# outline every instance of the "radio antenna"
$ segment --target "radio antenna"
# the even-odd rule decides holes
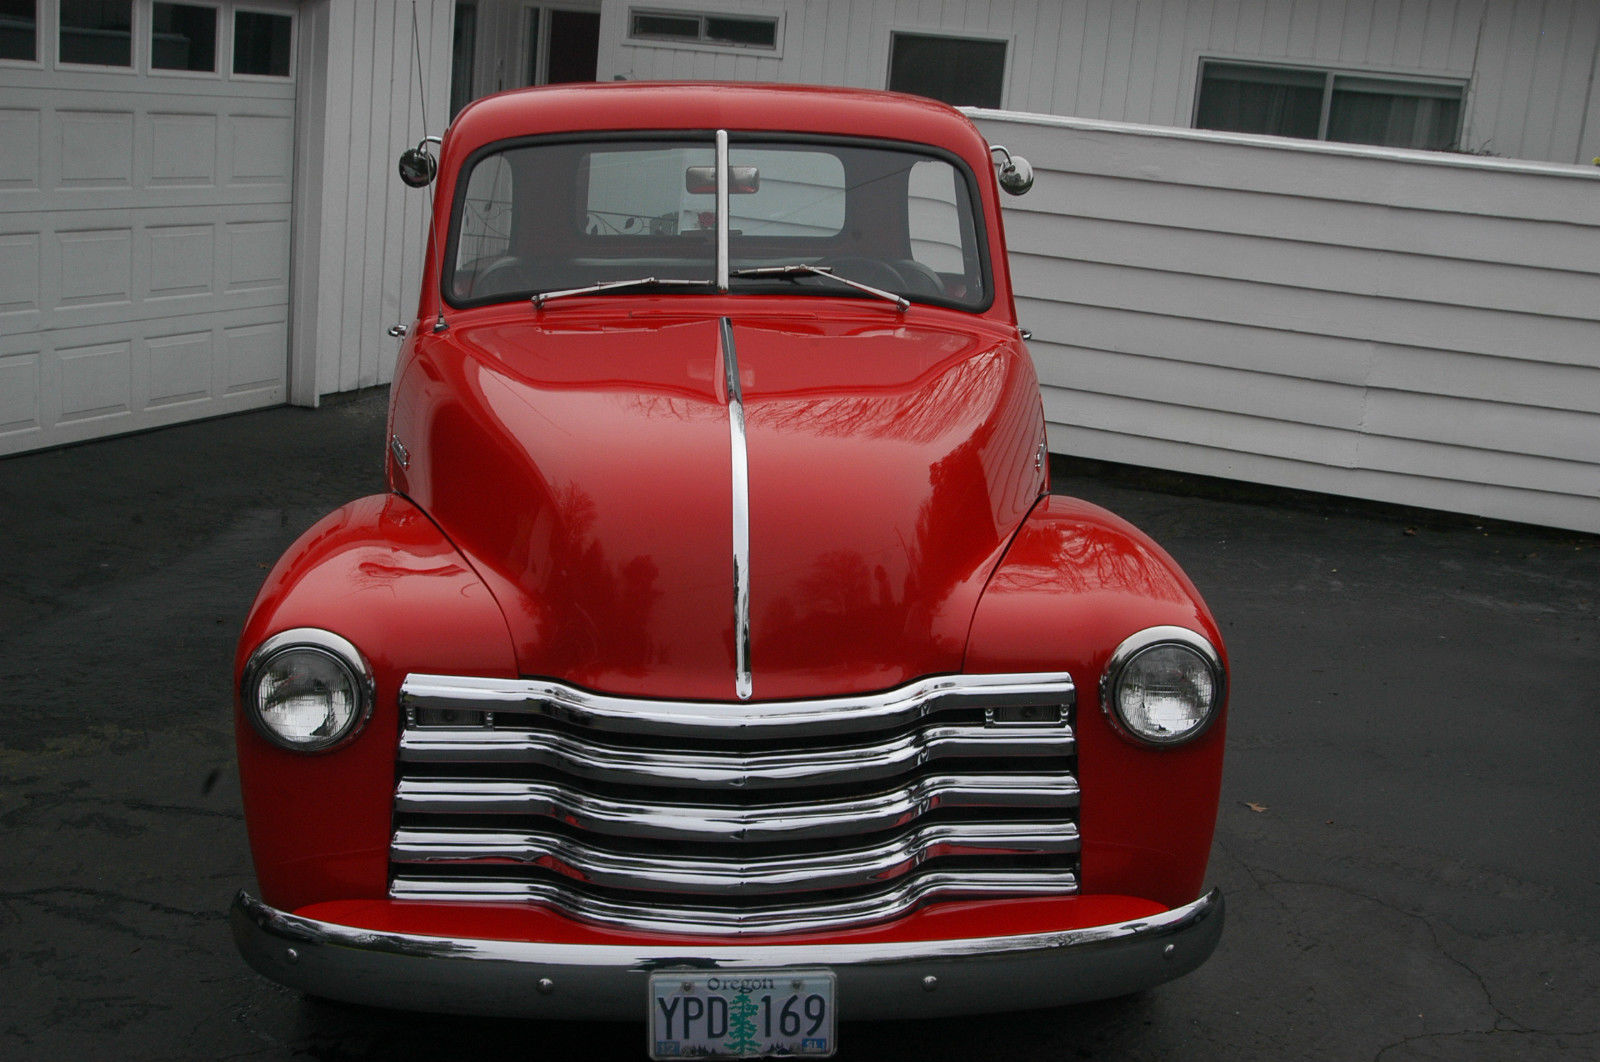
[[[416,0],[412,0],[411,15],[413,45],[416,62],[419,109],[424,135],[417,147],[425,154],[429,141],[442,145],[442,138],[425,135],[429,127],[426,102],[427,78],[421,54]],[[442,256],[443,250],[438,244],[435,218],[433,180],[427,182],[428,245],[432,247]],[[442,257],[441,266],[436,275],[435,332],[443,331],[447,328],[442,309],[442,292],[438,289],[437,280],[442,279]]]

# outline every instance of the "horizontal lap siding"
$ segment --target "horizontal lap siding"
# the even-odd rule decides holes
[[[977,112],[984,134],[1034,162],[1038,182],[1030,195],[1006,202],[1013,277],[1022,323],[1032,330],[1053,450],[1088,457],[1600,532],[1600,173],[1587,169],[1110,125],[1101,122]]]

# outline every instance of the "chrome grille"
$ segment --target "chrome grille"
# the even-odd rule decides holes
[[[1056,674],[939,676],[881,694],[803,701],[742,703],[672,702],[602,696],[553,682],[413,675],[401,687],[404,715],[391,856],[391,896],[404,899],[546,904],[588,921],[673,930],[768,932],[859,924],[894,916],[934,898],[1063,894],[1077,891],[1077,788],[1071,676]]]

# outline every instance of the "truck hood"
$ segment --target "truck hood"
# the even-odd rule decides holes
[[[641,313],[575,322],[549,311],[539,320],[495,318],[432,337],[397,387],[393,430],[412,458],[395,479],[462,550],[499,600],[523,671],[618,695],[735,700],[734,450],[721,318]],[[941,310],[903,316],[739,316],[730,325],[742,395],[748,473],[750,662],[755,700],[817,697],[888,688],[919,676],[960,670],[971,620],[982,585],[1044,482],[1034,460],[1044,437],[1032,364],[1008,333]]]

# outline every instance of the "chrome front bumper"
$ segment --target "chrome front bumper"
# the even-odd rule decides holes
[[[1224,923],[1224,904],[1219,890],[1192,903],[1152,917],[1093,927],[1023,935],[897,943],[783,944],[742,943],[718,946],[582,945],[436,937],[380,932],[309,919],[279,911],[240,891],[229,914],[235,939],[246,961],[263,976],[316,996],[376,1006],[439,1012],[559,1019],[644,1020],[649,974],[673,970],[764,970],[786,967],[826,967],[836,973],[840,1016],[847,1021],[1033,1009],[1123,995],[1175,978],[1198,967],[1214,950]]]

